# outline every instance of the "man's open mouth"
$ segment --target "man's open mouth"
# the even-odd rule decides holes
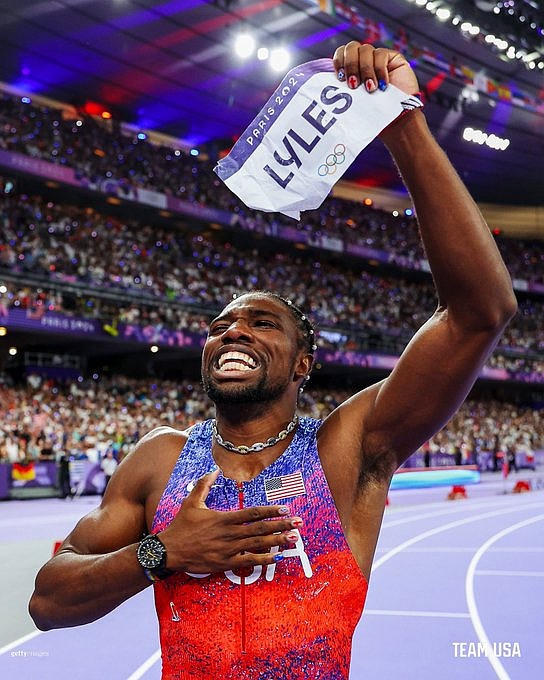
[[[230,351],[222,354],[217,361],[217,366],[220,371],[250,371],[255,369],[258,365],[255,359],[246,353],[237,351]]]

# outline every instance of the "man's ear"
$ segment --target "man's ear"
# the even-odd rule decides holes
[[[310,374],[313,364],[314,360],[314,356],[310,354],[301,354],[295,368],[293,379],[294,383],[304,378]]]

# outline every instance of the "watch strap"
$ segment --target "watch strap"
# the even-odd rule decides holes
[[[144,569],[144,572],[149,581],[156,582],[162,580],[175,573],[174,570],[159,567],[154,569]]]

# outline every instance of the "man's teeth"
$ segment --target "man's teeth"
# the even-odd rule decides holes
[[[257,365],[254,359],[250,356],[242,352],[236,352],[235,351],[224,353],[219,359],[218,365],[221,370],[232,371],[253,370]]]

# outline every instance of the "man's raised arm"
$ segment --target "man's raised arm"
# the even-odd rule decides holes
[[[344,415],[356,419],[362,415],[364,419],[363,430],[366,447],[375,453],[380,450],[391,454],[392,470],[446,423],[465,398],[506,325],[518,308],[510,278],[489,230],[478,208],[442,150],[429,131],[423,111],[417,109],[402,116],[379,135],[392,155],[412,198],[420,228],[421,236],[438,294],[438,307],[431,319],[415,334],[389,378],[349,402]],[[353,42],[337,50],[334,59],[336,70],[343,69],[348,83],[360,83],[372,92],[390,82],[409,94],[415,94],[419,88],[416,77],[408,63],[399,53]]]

